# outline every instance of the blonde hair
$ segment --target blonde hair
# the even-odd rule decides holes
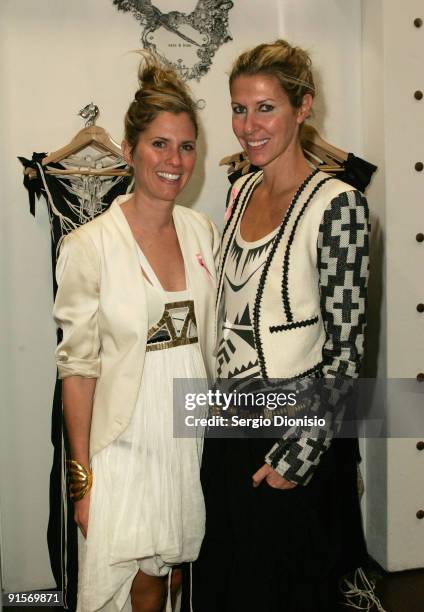
[[[263,74],[275,77],[287,95],[293,107],[298,108],[302,105],[303,96],[308,93],[315,96],[315,87],[312,72],[312,62],[307,52],[300,48],[291,46],[287,41],[279,39],[272,43],[264,43],[246,51],[237,58],[232,67],[229,79],[230,88],[235,79],[241,76],[251,76],[259,74]]]
[[[196,139],[198,134],[198,126],[196,104],[192,98],[187,87],[174,70],[166,66],[153,54],[142,50],[138,52],[143,56],[138,72],[139,88],[125,115],[125,139],[129,145],[132,154],[137,144],[139,136],[161,112],[169,112],[174,114],[187,113],[195,129]]]

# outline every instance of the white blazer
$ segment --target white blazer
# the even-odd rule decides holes
[[[55,352],[60,379],[75,375],[97,379],[94,399],[90,438],[90,458],[119,436],[129,423],[136,403],[142,376],[148,328],[145,280],[140,267],[136,243],[120,205],[131,196],[117,197],[108,210],[94,220],[72,232],[64,239],[56,269],[58,288],[53,312],[56,323],[63,330],[63,338]],[[215,263],[219,247],[218,233],[213,223],[202,214],[180,206],[174,206],[173,217],[184,260],[187,279],[193,297],[200,347],[208,376],[212,378],[214,371],[214,303],[216,291]]]

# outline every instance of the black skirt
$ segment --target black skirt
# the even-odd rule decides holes
[[[202,469],[202,478],[206,507],[206,533],[198,561],[192,565],[192,586],[184,589],[182,611],[189,610],[189,590],[195,612],[334,612],[341,598],[338,582],[343,575],[363,564],[366,559],[366,550],[362,528],[357,488],[358,445],[356,440],[334,440],[309,484],[289,490],[272,489],[265,481],[257,488],[252,487],[252,476],[263,464],[265,455],[273,444],[273,440],[243,439],[206,439]]]

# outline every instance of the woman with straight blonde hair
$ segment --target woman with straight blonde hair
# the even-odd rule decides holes
[[[282,40],[246,51],[235,61],[230,76],[233,130],[253,166],[261,168],[238,179],[230,190],[218,272],[218,337],[216,375],[219,381],[260,378],[267,384],[272,379],[303,386],[318,378],[330,390],[358,376],[363,351],[368,267],[368,205],[361,192],[309,165],[300,143],[301,127],[311,113],[315,92],[310,58],[305,51]],[[358,453],[356,440],[332,439],[332,429],[305,428],[294,435],[284,434],[281,439],[206,439],[202,475],[206,506],[206,533],[199,559],[194,565],[193,604],[195,612],[333,612],[342,596],[337,585],[345,573],[360,566],[366,557],[356,485]]]

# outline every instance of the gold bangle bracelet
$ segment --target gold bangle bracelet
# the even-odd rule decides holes
[[[74,460],[66,460],[67,467],[69,490],[70,499],[74,501],[80,501],[88,492],[91,489],[93,477],[91,470],[82,465],[78,462]]]

